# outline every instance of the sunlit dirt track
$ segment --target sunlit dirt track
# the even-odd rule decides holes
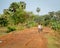
[[[0,37],[0,41],[1,39],[2,43],[0,43],[0,48],[47,48],[47,44],[48,42],[46,37],[45,36],[47,33],[52,32],[50,28],[48,28],[44,27],[43,31],[39,33],[38,34],[38,30],[37,27],[32,27],[34,28],[25,29],[21,31],[16,31],[12,32],[7,35]]]

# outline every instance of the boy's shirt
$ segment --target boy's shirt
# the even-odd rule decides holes
[[[39,27],[37,28],[42,29],[42,26],[40,25],[37,26]]]

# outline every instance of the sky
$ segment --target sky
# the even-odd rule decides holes
[[[2,14],[4,9],[8,9],[8,8],[12,2],[17,2],[24,1],[26,4],[26,11],[29,11],[35,13],[33,14],[37,14],[36,9],[38,6],[41,10],[39,13],[39,15],[47,14],[47,13],[52,11],[56,11],[60,10],[60,0],[0,0],[0,14]]]

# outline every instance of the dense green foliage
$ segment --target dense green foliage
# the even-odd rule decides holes
[[[29,12],[25,11],[26,5],[26,3],[21,1],[19,2],[14,2],[11,4],[10,5],[8,9],[4,9],[4,10],[2,15],[0,15],[0,26],[6,26],[9,30],[10,31],[12,31],[16,29],[12,27],[7,27],[8,26],[15,26],[13,25],[19,26],[17,25],[22,24],[26,26],[26,27],[30,27],[37,26],[38,23],[40,23],[45,26],[48,26],[55,30],[59,30],[60,28],[60,11],[55,12],[53,11],[48,13],[48,14],[40,16],[39,15],[35,15],[31,12]],[[38,8],[36,10],[38,14],[40,12],[40,8]]]
[[[7,26],[8,24],[8,20],[6,18],[0,17],[0,26]]]

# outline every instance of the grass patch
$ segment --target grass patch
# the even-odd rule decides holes
[[[58,44],[55,43],[57,42],[55,36],[50,35],[46,35],[46,36],[48,40],[48,48],[58,48],[57,44],[58,46]]]
[[[25,26],[21,25],[20,26],[16,26],[16,30],[22,30],[26,28]]]
[[[5,27],[0,27],[0,36],[6,35],[7,34],[6,31],[7,33],[7,28]]]

